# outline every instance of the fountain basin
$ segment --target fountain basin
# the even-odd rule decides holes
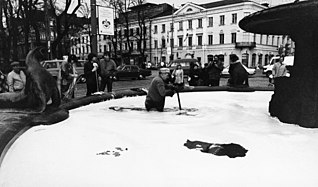
[[[184,109],[197,108],[191,115],[178,115],[178,102],[175,96],[166,100],[165,112],[129,111],[131,110],[115,111],[108,108],[112,106],[143,108],[145,96],[130,97],[93,104],[71,110],[69,118],[52,126],[36,126],[29,129],[15,141],[3,159],[0,170],[0,186],[142,186],[267,186],[317,186],[318,180],[314,172],[318,159],[315,155],[318,153],[318,130],[303,128],[297,125],[285,124],[274,118],[270,117],[268,113],[268,104],[273,92],[206,92],[180,93],[181,104]],[[183,145],[188,139],[216,143],[235,143],[239,144],[248,150],[245,157],[231,158],[204,153],[194,149],[189,149]]]

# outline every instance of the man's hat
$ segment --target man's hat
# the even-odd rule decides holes
[[[169,68],[160,68],[159,73],[170,73],[170,72]]]
[[[19,62],[15,61],[11,63],[11,66],[19,65]]]

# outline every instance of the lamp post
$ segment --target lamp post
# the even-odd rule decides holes
[[[46,26],[45,30],[46,42],[48,55],[47,58],[50,59],[51,59],[51,44],[50,40],[51,40],[50,26],[50,22],[48,10],[48,5],[47,0],[44,0],[44,4],[45,20],[45,28]]]
[[[91,39],[90,42],[91,40],[91,45],[92,53],[96,54],[97,56],[97,27],[96,10],[96,0],[91,0],[91,36],[90,34]]]

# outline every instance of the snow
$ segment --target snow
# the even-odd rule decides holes
[[[318,179],[315,172],[318,162],[318,130],[304,128],[291,124],[285,124],[276,119],[269,116],[267,107],[273,92],[257,92],[249,93],[227,92],[203,92],[199,93],[180,93],[181,106],[185,109],[196,108],[193,116],[180,115],[178,110],[167,110],[178,106],[177,96],[166,98],[166,112],[129,111],[131,110],[117,111],[109,110],[110,106],[135,107],[144,107],[144,96],[119,99],[93,104],[70,111],[70,118],[57,124],[49,126],[37,126],[33,127],[20,136],[11,147],[4,158],[0,170],[0,186],[10,187],[23,186],[77,186],[166,186],[258,186],[302,186],[311,187],[318,186]],[[205,153],[193,149],[189,149],[183,145],[187,139],[203,141],[211,143],[235,143],[239,144],[248,150],[247,155],[243,157],[232,158]]]

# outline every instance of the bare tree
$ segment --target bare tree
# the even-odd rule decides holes
[[[52,14],[55,21],[55,27],[56,37],[52,44],[52,54],[53,58],[60,57],[61,57],[63,53],[62,42],[69,32],[70,28],[72,25],[72,20],[76,19],[76,13],[79,8],[81,5],[81,0],[77,0],[77,4],[73,10],[69,10],[73,7],[71,7],[72,0],[66,0],[64,6],[64,7],[58,5],[58,4],[57,0],[49,0],[49,1],[51,8],[51,14]]]

